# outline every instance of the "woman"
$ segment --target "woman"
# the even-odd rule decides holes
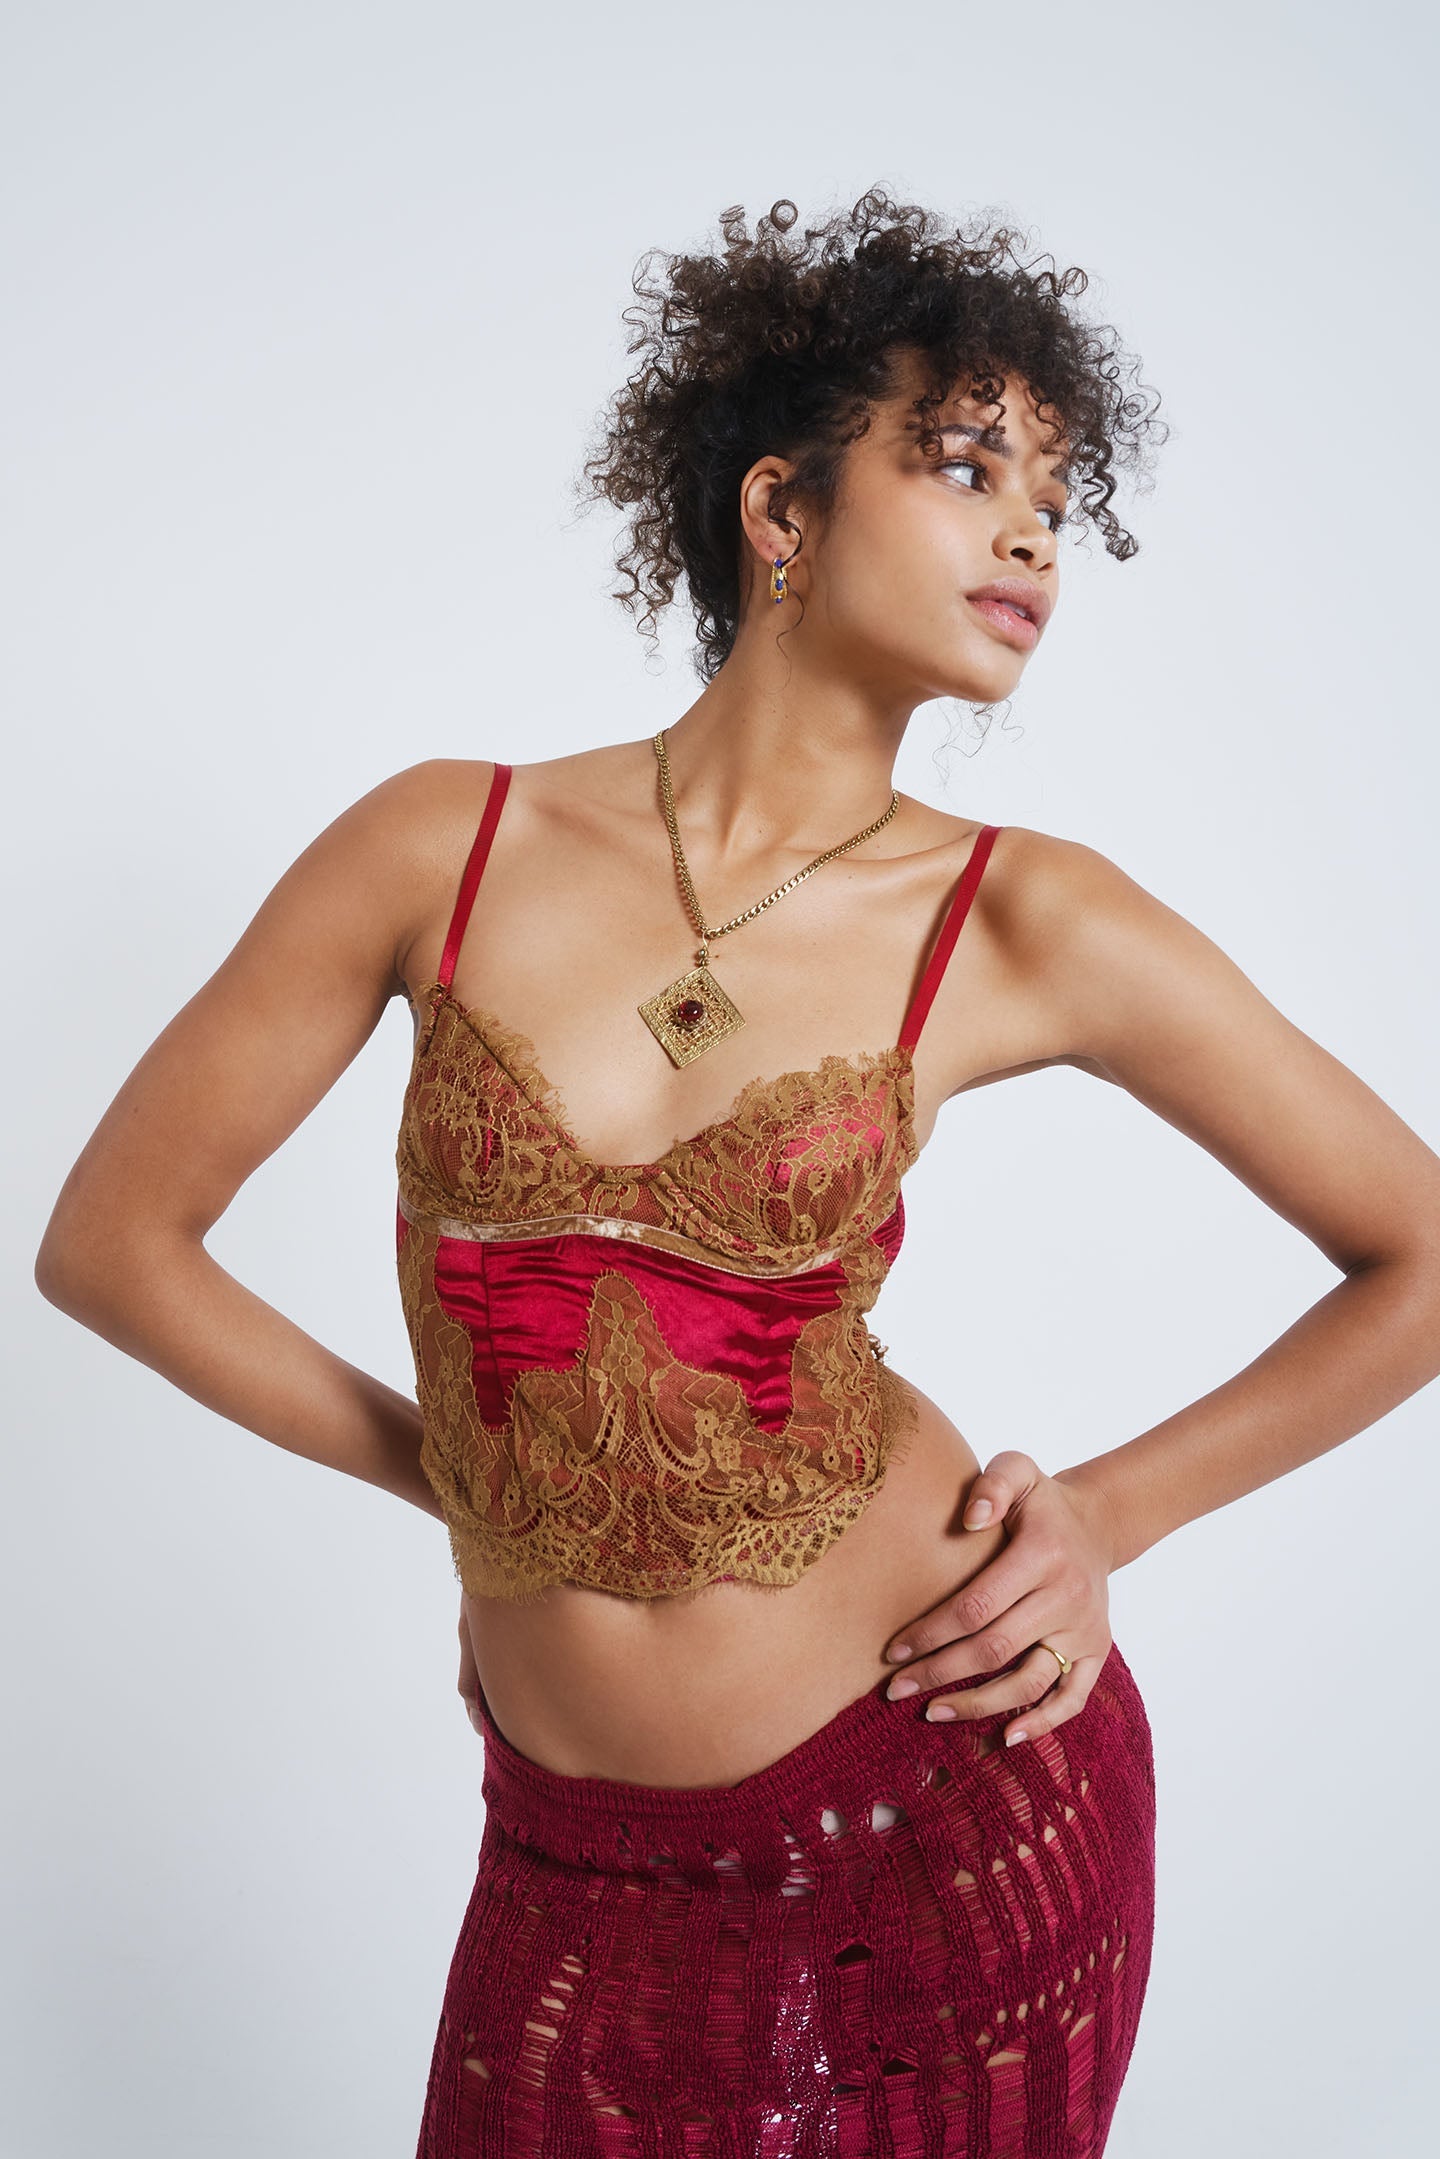
[[[622,596],[646,625],[685,577],[699,624],[701,695],[656,737],[523,764],[433,759],[401,771],[344,812],[282,877],[229,957],[137,1066],[65,1183],[36,1266],[46,1296],[201,1400],[281,1446],[372,1482],[446,1520],[462,1592],[460,1685],[485,1740],[485,1841],[443,2002],[420,2141],[422,2159],[595,2153],[801,2159],[883,2153],[1092,2159],[1103,2150],[1146,1992],[1154,1914],[1154,1775],[1146,1710],[1107,1622],[1108,1576],[1173,1529],[1310,1460],[1382,1415],[1440,1370],[1440,1162],[1357,1077],[1287,1022],[1207,938],[1084,844],[949,815],[891,791],[891,766],[915,707],[943,695],[987,706],[1012,693],[1058,599],[1059,528],[1092,520],[1121,561],[1135,549],[1109,508],[1117,465],[1139,466],[1157,423],[1105,336],[1070,310],[1084,277],[1031,274],[1005,234],[962,236],[876,192],[793,240],[794,205],[778,202],[752,238],[731,211],[719,255],[672,258],[635,324],[649,357],[617,398],[587,479],[632,516]],[[1106,1078],[1194,1137],[1317,1242],[1345,1278],[1245,1372],[1122,1447],[1055,1474],[1008,1448],[983,1468],[947,1412],[890,1369],[865,1319],[904,1234],[900,1185],[952,1096],[1057,1062]],[[202,1240],[236,1191],[340,1076],[398,993],[416,1016],[398,1152],[397,1255],[418,1403],[337,1359],[219,1269]]]

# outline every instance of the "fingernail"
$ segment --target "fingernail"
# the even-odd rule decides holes
[[[912,1653],[911,1645],[902,1643],[892,1646],[887,1652],[888,1658],[892,1661],[900,1661],[909,1657]]]
[[[966,1526],[980,1526],[989,1520],[993,1511],[992,1504],[988,1499],[981,1499],[974,1502],[966,1511]]]
[[[1005,1735],[1005,1742],[1007,1746],[1027,1740],[1028,1733],[1022,1728],[1007,1731]]]
[[[933,1704],[926,1710],[927,1720],[932,1721],[950,1720],[957,1718],[957,1712],[954,1707],[944,1704]]]
[[[893,1681],[887,1691],[887,1699],[897,1700],[920,1691],[920,1684],[911,1677],[903,1677]]]

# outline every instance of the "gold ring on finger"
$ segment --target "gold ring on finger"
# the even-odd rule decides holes
[[[1072,1660],[1068,1660],[1057,1650],[1047,1642],[1039,1642],[1036,1646],[1045,1648],[1056,1658],[1062,1675],[1068,1674],[1072,1668]]]

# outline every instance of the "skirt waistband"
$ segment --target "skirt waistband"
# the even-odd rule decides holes
[[[962,1774],[995,1744],[992,1735],[1018,1712],[997,1710],[984,1717],[929,1722],[923,1713],[932,1697],[964,1691],[1001,1674],[985,1673],[934,1685],[895,1703],[885,1697],[888,1674],[779,1759],[730,1786],[666,1787],[555,1772],[524,1755],[503,1736],[481,1690],[485,1756],[482,1790],[487,1817],[519,1842],[564,1863],[611,1872],[647,1871],[653,1858],[671,1862],[689,1879],[711,1878],[727,1852],[753,1877],[783,1881],[793,1861],[796,1839],[809,1846],[831,1810],[849,1821],[883,1803],[904,1810],[908,1793],[944,1774]],[[1069,1752],[1089,1753],[1100,1734],[1084,1731],[1091,1703],[1058,1731]],[[1103,1671],[1134,1684],[1114,1644]],[[1043,1738],[1009,1751],[1014,1758],[1046,1743]],[[1034,1766],[1048,1787],[1053,1769]]]

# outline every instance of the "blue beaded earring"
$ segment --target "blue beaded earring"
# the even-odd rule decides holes
[[[782,558],[776,557],[774,561],[771,574],[770,585],[771,597],[777,605],[782,604],[788,593],[786,570]]]

